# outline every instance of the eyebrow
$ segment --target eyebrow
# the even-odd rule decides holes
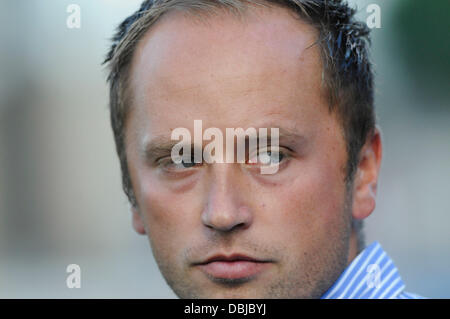
[[[154,137],[148,142],[144,142],[142,146],[141,151],[143,158],[150,163],[156,162],[160,158],[170,155],[173,147],[177,144],[181,142],[180,140],[172,140],[167,136],[163,135],[159,135]],[[278,127],[279,131],[279,139],[280,143],[284,141],[294,142],[302,147],[306,144],[307,140],[306,136],[300,134],[292,130],[284,128]],[[275,126],[267,127],[267,133],[268,145],[270,145],[271,137],[271,128],[278,128]],[[195,144],[193,142],[189,144],[186,143],[186,146],[191,145],[192,155],[195,148]],[[248,146],[249,136],[245,136],[246,145]],[[259,127],[255,127],[256,131],[259,132]],[[225,132],[224,134],[223,134],[225,139]],[[202,139],[203,142],[203,136]]]
[[[162,157],[164,157],[171,153],[173,147],[181,141],[177,140],[172,140],[166,136],[162,135],[153,138],[147,143],[144,142],[141,150],[141,154],[146,161],[153,162],[157,160]],[[191,146],[193,148],[193,142]]]
[[[264,127],[268,128],[267,133],[267,138],[271,138],[271,129],[269,128],[278,128],[279,130],[279,136],[280,144],[282,140],[283,141],[295,142],[297,144],[301,146],[305,146],[309,139],[308,139],[306,135],[300,133],[295,130],[288,128],[283,127],[268,123],[266,126],[261,126],[256,128],[259,133],[259,128],[264,128]]]

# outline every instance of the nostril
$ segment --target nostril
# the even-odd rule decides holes
[[[246,229],[247,227],[245,223],[241,223],[237,224],[229,225],[225,226],[211,225],[204,225],[208,228],[217,232],[224,233],[229,233],[235,231],[239,229]]]
[[[202,216],[202,221],[204,225],[211,229],[222,232],[228,232],[233,230],[237,228],[241,228],[245,226],[245,221],[241,217],[237,211],[235,214],[231,214],[220,212],[210,212],[209,214],[207,213]]]

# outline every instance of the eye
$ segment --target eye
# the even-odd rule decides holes
[[[181,163],[177,164],[172,162],[175,167],[184,168],[190,168],[196,166],[198,164],[202,164],[200,163],[195,163],[194,158],[193,156],[189,158],[185,157],[182,159]]]
[[[279,164],[289,156],[287,153],[281,150],[272,149],[268,149],[268,150],[259,151],[259,153],[254,155],[258,158],[250,157],[249,158],[249,162],[246,164],[253,165],[275,165]]]
[[[200,166],[203,164],[201,163],[196,163],[194,162],[194,158],[192,155],[191,158],[183,157],[182,161],[179,163],[174,163],[171,157],[167,157],[159,160],[158,165],[162,167],[164,170],[169,171],[179,171],[188,170],[195,167]]]
[[[280,163],[286,156],[286,154],[282,153],[284,152],[268,150],[267,152],[259,154],[259,160],[262,164],[267,165],[275,165]]]

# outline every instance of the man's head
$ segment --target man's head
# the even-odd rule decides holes
[[[145,1],[139,11],[122,23],[109,56],[111,95],[111,119],[122,169],[123,185],[132,205],[134,229],[148,235],[155,258],[167,282],[180,297],[320,297],[338,277],[349,260],[353,221],[361,221],[374,210],[376,185],[381,155],[381,141],[374,121],[372,79],[366,45],[367,27],[353,20],[353,11],[339,1],[208,1],[204,0],[176,1]],[[204,127],[216,127],[225,132],[226,128],[275,127],[280,129],[280,164],[276,175],[261,175],[254,165],[239,164],[200,164],[186,167],[171,163],[169,150],[164,146],[169,144],[172,130],[183,126],[193,132],[193,122],[201,118]],[[353,222],[353,235],[358,224]]]

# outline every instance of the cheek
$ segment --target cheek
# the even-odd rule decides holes
[[[265,204],[269,212],[277,212],[276,218],[272,218],[271,224],[280,227],[284,231],[279,233],[286,237],[307,239],[308,238],[320,238],[322,235],[326,237],[329,230],[342,224],[345,190],[343,179],[340,169],[335,163],[331,162],[321,163],[315,159],[309,166],[307,163],[298,163],[292,168],[292,176],[296,177],[287,183],[282,183],[272,190],[275,191],[268,197],[266,197]]]
[[[317,216],[317,219],[324,220],[333,219],[340,214],[344,203],[345,187],[340,167],[333,163],[323,163],[318,165],[313,169],[309,170],[309,174],[306,175],[304,181],[299,181],[297,185],[298,191],[307,195],[304,203],[305,207],[312,215]]]
[[[139,183],[139,191],[138,201],[141,211],[145,217],[145,221],[150,232],[155,237],[171,232],[180,227],[185,216],[186,205],[188,205],[186,196],[179,195],[177,196],[150,178]]]
[[[173,259],[168,255],[176,256],[178,251],[183,248],[185,244],[194,233],[195,228],[198,227],[198,220],[195,220],[197,204],[195,198],[191,193],[180,193],[176,194],[159,183],[156,179],[149,178],[140,182],[138,186],[139,190],[139,195],[137,199],[140,207],[140,211],[143,216],[148,232],[148,236],[155,254],[160,255],[164,255],[164,258]]]

